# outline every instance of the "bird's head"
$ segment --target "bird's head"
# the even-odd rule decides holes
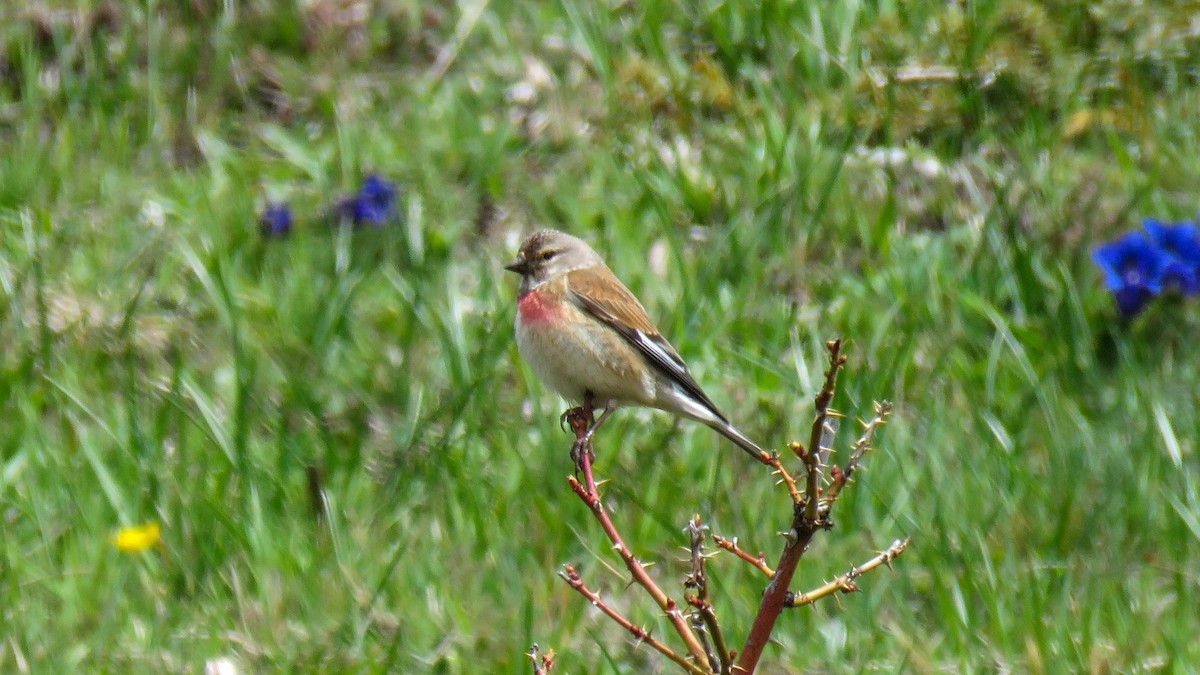
[[[585,242],[571,235],[552,229],[545,229],[534,233],[524,240],[515,259],[504,268],[522,276],[521,292],[525,292],[568,272],[604,264],[599,255]]]

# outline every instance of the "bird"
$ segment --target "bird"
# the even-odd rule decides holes
[[[519,353],[543,383],[572,404],[603,407],[603,412],[579,439],[572,451],[573,458],[589,444],[595,431],[621,406],[640,406],[658,409],[703,423],[761,461],[770,455],[733,425],[697,383],[677,351],[657,329],[640,302],[584,240],[554,229],[542,229],[528,236],[505,269],[520,275],[515,322],[515,337]]]

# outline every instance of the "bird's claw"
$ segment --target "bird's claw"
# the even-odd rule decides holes
[[[589,428],[590,424],[588,419],[588,415],[585,408],[579,407],[575,407],[567,410],[560,416],[560,427],[565,431],[568,424],[571,430],[578,435]]]
[[[595,457],[591,441],[594,422],[591,413],[590,400],[586,400],[584,406],[571,408],[565,411],[560,417],[560,428],[568,425],[576,437],[571,450],[570,456],[575,465],[576,473],[582,472],[584,465],[584,460],[593,461]]]
[[[584,436],[576,440],[573,444],[570,454],[572,460],[577,474],[583,471],[585,458],[589,462],[594,461],[595,456],[590,437]]]

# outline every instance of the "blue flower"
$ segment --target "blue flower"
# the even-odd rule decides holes
[[[268,203],[259,220],[260,230],[263,236],[285,236],[290,233],[292,226],[292,214],[289,206],[285,203]]]
[[[1141,232],[1130,232],[1117,240],[1097,246],[1092,253],[1094,261],[1100,266],[1104,274],[1106,287],[1111,291],[1121,314],[1127,318],[1131,318],[1140,312],[1148,301],[1162,290],[1162,280],[1161,276],[1164,260],[1164,254],[1153,245],[1147,235]]]
[[[1161,272],[1161,278],[1164,286],[1187,295],[1200,292],[1200,233],[1195,222],[1165,223],[1148,217],[1143,224],[1151,242],[1157,247],[1163,260]]]
[[[398,188],[394,184],[374,174],[369,174],[364,180],[358,191],[354,195],[339,202],[336,207],[336,213],[340,218],[347,219],[357,225],[369,224],[378,226],[392,218]]]

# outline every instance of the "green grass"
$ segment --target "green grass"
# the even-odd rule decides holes
[[[1200,660],[1200,517],[1198,305],[1161,302],[1130,325],[1119,325],[1088,250],[1147,216],[1193,217],[1200,174],[1200,51],[1186,6],[1013,2],[673,3],[431,5],[390,0],[359,14],[325,0],[277,9],[270,3],[114,3],[100,16],[84,1],[4,11],[0,27],[0,620],[0,672],[199,672],[206,660],[228,655],[249,671],[530,672],[522,654],[532,642],[558,650],[560,672],[660,672],[665,666],[586,605],[554,573],[568,561],[633,618],[668,637],[668,625],[627,583],[596,525],[567,487],[569,437],[557,428],[562,406],[518,359],[511,335],[515,281],[501,269],[525,231],[551,224],[589,239],[646,304],[712,396],[746,432],[775,446],[805,437],[827,338],[847,337],[850,360],[834,407],[857,416],[885,397],[898,405],[872,459],[799,569],[800,586],[815,586],[903,535],[914,541],[894,570],[863,578],[863,592],[783,617],[763,672],[1183,671]],[[599,437],[599,469],[625,536],[678,598],[683,523],[698,511],[714,530],[773,557],[789,517],[785,493],[714,432],[655,413],[623,410]],[[380,230],[338,230],[319,216],[371,170],[400,182],[402,219]],[[736,642],[746,633],[763,583],[746,565],[721,555],[711,563],[719,614]],[[255,218],[266,200],[289,200],[301,220],[290,238],[261,240]],[[107,541],[118,526],[160,521],[162,549],[122,554]],[[326,518],[313,518],[307,468],[319,467],[329,499]],[[944,68],[968,78],[903,79],[911,68]]]

